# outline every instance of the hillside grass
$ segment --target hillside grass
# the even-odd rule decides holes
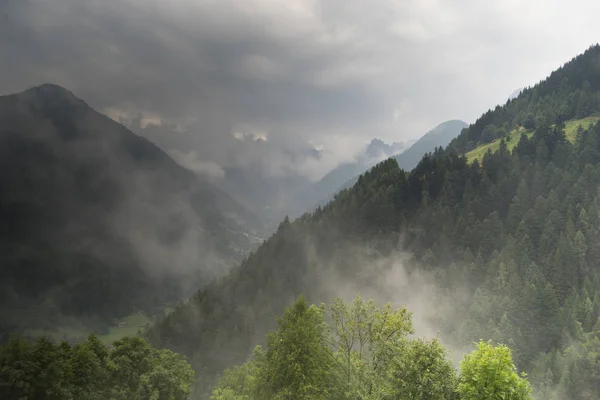
[[[578,128],[580,126],[585,130],[600,120],[600,115],[594,115],[581,119],[565,121],[565,134],[568,141],[573,142],[576,140]],[[465,154],[469,163],[473,162],[475,160],[481,161],[488,150],[494,153],[499,149],[501,139],[497,139],[495,142],[482,145]],[[529,137],[533,136],[533,132],[527,130],[522,127],[519,127],[510,132],[509,139],[506,143],[509,151],[512,151],[519,141],[523,132]]]
[[[136,312],[123,318],[108,328],[108,332],[104,334],[96,334],[101,342],[108,345],[119,339],[129,336],[136,336],[138,332],[153,322],[153,319],[141,312]],[[79,342],[86,339],[93,331],[83,326],[74,323],[69,326],[58,326],[51,329],[31,329],[23,332],[23,337],[34,339],[41,336],[45,336],[56,342],[64,340]],[[165,308],[165,313],[170,312],[171,308]]]
[[[126,317],[120,320],[122,326],[119,325],[110,327],[107,334],[99,336],[99,338],[103,343],[108,344],[127,336],[133,336],[137,335],[138,331],[142,329],[152,322],[150,318],[141,312],[137,312]]]
[[[565,126],[565,133],[568,140],[572,142],[576,141],[578,127],[581,126],[585,130],[599,121],[600,121],[600,115],[593,115],[582,119],[566,121]]]
[[[496,139],[495,142],[485,144],[478,147],[467,153],[466,154],[469,164],[475,160],[481,161],[484,155],[489,151],[493,153],[498,150],[502,139]],[[529,137],[533,136],[533,132],[527,130],[522,127],[518,127],[510,132],[509,137],[510,138],[506,143],[509,151],[512,151],[518,143],[520,139],[522,134],[525,133]]]

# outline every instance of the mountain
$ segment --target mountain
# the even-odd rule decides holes
[[[517,98],[524,89],[525,88],[519,88],[512,92],[508,99],[509,101],[514,99]]]
[[[297,196],[303,199],[303,203],[299,210],[298,215],[304,212],[314,209],[319,202],[332,197],[334,192],[341,189],[344,184],[357,177],[379,162],[394,155],[400,154],[411,146],[415,141],[399,142],[395,142],[390,145],[375,137],[366,147],[362,153],[357,156],[355,161],[341,164],[329,172],[317,182],[310,184],[308,188],[302,189]]]
[[[17,94],[0,97],[0,266],[0,333],[26,329],[33,330],[75,324],[98,328],[107,326],[107,322],[138,309],[150,310],[167,302],[177,300],[222,274],[259,242],[256,233],[262,228],[257,218],[228,195],[176,163],[155,145],[94,110],[67,90],[54,85],[46,84]]]
[[[450,120],[440,124],[428,132],[403,151],[398,153],[387,154],[388,157],[393,155],[400,167],[408,171],[415,167],[422,157],[426,154],[433,151],[438,147],[445,147],[453,139],[459,135],[462,129],[468,126],[465,122],[458,120]],[[320,185],[325,187],[319,192],[327,194],[319,198],[320,202],[319,205],[324,205],[331,200],[336,192],[352,187],[358,181],[359,175],[371,168],[376,163],[361,164],[359,169],[353,164],[337,167],[343,171],[345,180],[340,185],[341,179],[335,179],[321,180]],[[394,151],[393,146],[390,150]]]
[[[390,145],[377,138],[373,138],[369,144],[361,157],[363,159],[370,160],[377,159],[381,160],[396,154],[400,154],[411,146],[415,141],[415,140],[404,142],[395,142]]]
[[[388,144],[375,137],[355,158],[352,162],[342,163],[329,172],[321,179],[316,182],[292,169],[281,168],[278,175],[270,173],[265,173],[264,166],[254,165],[243,168],[235,167],[224,167],[225,176],[219,184],[229,193],[233,194],[236,198],[244,201],[251,209],[256,210],[261,216],[263,220],[268,221],[271,231],[275,230],[278,224],[285,216],[296,217],[315,208],[320,200],[329,196],[345,182],[362,173],[380,161],[400,152],[409,147],[412,142],[396,142]],[[286,154],[291,163],[308,159],[319,160],[322,156],[322,151],[310,147],[296,149],[294,153],[289,150]]]
[[[416,166],[425,154],[433,151],[439,147],[446,147],[450,141],[458,136],[464,128],[468,126],[465,122],[458,120],[449,120],[440,124],[425,134],[420,139],[404,152],[395,156],[400,168],[410,171]]]
[[[354,186],[339,193],[331,203],[292,222],[284,219],[276,233],[226,276],[200,291],[144,334],[155,344],[186,354],[197,372],[196,398],[206,398],[222,369],[245,361],[256,344],[263,344],[264,335],[276,327],[274,320],[302,292],[314,304],[336,297],[352,298],[357,292],[366,298],[407,306],[421,316],[415,330],[437,336],[459,354],[480,338],[510,345],[519,371],[526,371],[538,397],[581,399],[600,396],[596,358],[600,351],[600,245],[600,124],[590,125],[568,138],[564,130],[565,120],[600,112],[600,48],[597,44],[506,104],[488,112],[462,132],[446,149],[439,148],[425,155],[411,171],[403,170],[395,157],[382,162],[361,176]],[[529,122],[530,115],[535,123],[533,135],[523,135],[510,153],[503,137],[497,152],[484,154],[482,161],[468,161],[464,154],[490,138],[482,132],[497,134],[498,127],[509,131]]]

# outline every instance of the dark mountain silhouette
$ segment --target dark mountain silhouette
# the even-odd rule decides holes
[[[110,319],[124,315],[137,308],[148,309],[179,298],[225,272],[227,267],[243,257],[256,241],[254,232],[261,228],[258,219],[225,193],[180,166],[155,145],[94,110],[67,90],[54,85],[46,84],[17,94],[0,97],[0,299],[1,323],[3,330],[40,329],[71,319],[81,319],[102,327]]]

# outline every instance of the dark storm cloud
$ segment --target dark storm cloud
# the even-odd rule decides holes
[[[453,118],[472,120],[488,108],[506,99],[515,88],[532,84],[597,40],[594,17],[600,9],[596,2],[518,1],[484,2],[473,0],[450,1],[240,0],[178,0],[170,2],[147,0],[4,0],[0,6],[3,22],[0,26],[0,92],[14,92],[42,82],[54,82],[69,88],[99,110],[131,120],[141,113],[137,128],[190,163],[198,159],[200,169],[210,161],[223,165],[257,160],[277,170],[290,161],[285,152],[308,144],[325,146],[324,157],[318,162],[310,158],[294,166],[301,172],[315,177],[341,160],[350,158],[358,146],[376,136],[399,141],[417,136],[443,120]],[[258,146],[235,139],[234,132],[269,139]]]

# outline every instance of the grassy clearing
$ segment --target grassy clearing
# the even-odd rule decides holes
[[[99,338],[104,344],[109,344],[126,336],[135,336],[139,330],[147,326],[151,321],[151,319],[141,312],[138,312],[121,319],[117,325],[109,328],[109,333],[99,336]]]
[[[137,312],[121,319],[114,325],[108,328],[108,333],[97,337],[105,344],[109,344],[126,336],[136,336],[139,330],[144,328],[153,320],[143,313]],[[78,342],[86,339],[92,332],[90,329],[82,325],[81,326],[76,323],[73,323],[68,326],[57,326],[52,329],[45,330],[41,329],[24,331],[23,336],[33,339],[42,336],[46,336],[55,342],[59,342],[63,340],[74,341]]]
[[[23,332],[23,336],[27,338],[34,339],[42,336],[46,336],[55,342],[59,342],[63,340],[84,340],[88,336],[90,332],[82,328],[81,329],[74,327],[60,327],[50,330],[34,329],[30,329]]]
[[[481,161],[483,157],[489,149],[492,153],[496,152],[499,148],[501,141],[499,138],[495,142],[486,144],[478,147],[471,151],[466,154],[469,163],[475,160]],[[518,143],[523,132],[530,137],[533,133],[524,129],[522,126],[511,131],[510,135],[510,140],[506,141],[507,147],[510,152]]]
[[[578,127],[580,126],[584,129],[588,129],[592,125],[599,121],[600,121],[600,115],[593,115],[582,119],[572,120],[565,122],[565,133],[567,140],[572,142],[576,139]],[[497,139],[495,142],[482,145],[465,154],[469,163],[475,160],[481,161],[483,157],[489,149],[493,153],[497,151],[499,148],[501,140]],[[522,126],[510,132],[510,139],[506,143],[509,151],[512,151],[515,146],[517,145],[522,133],[524,133],[531,138],[533,132],[525,130]]]
[[[577,134],[578,127],[581,126],[584,130],[589,128],[590,126],[594,124],[600,120],[600,115],[593,115],[582,119],[567,121],[565,124],[565,132],[566,136],[569,141],[574,142],[576,138]]]

